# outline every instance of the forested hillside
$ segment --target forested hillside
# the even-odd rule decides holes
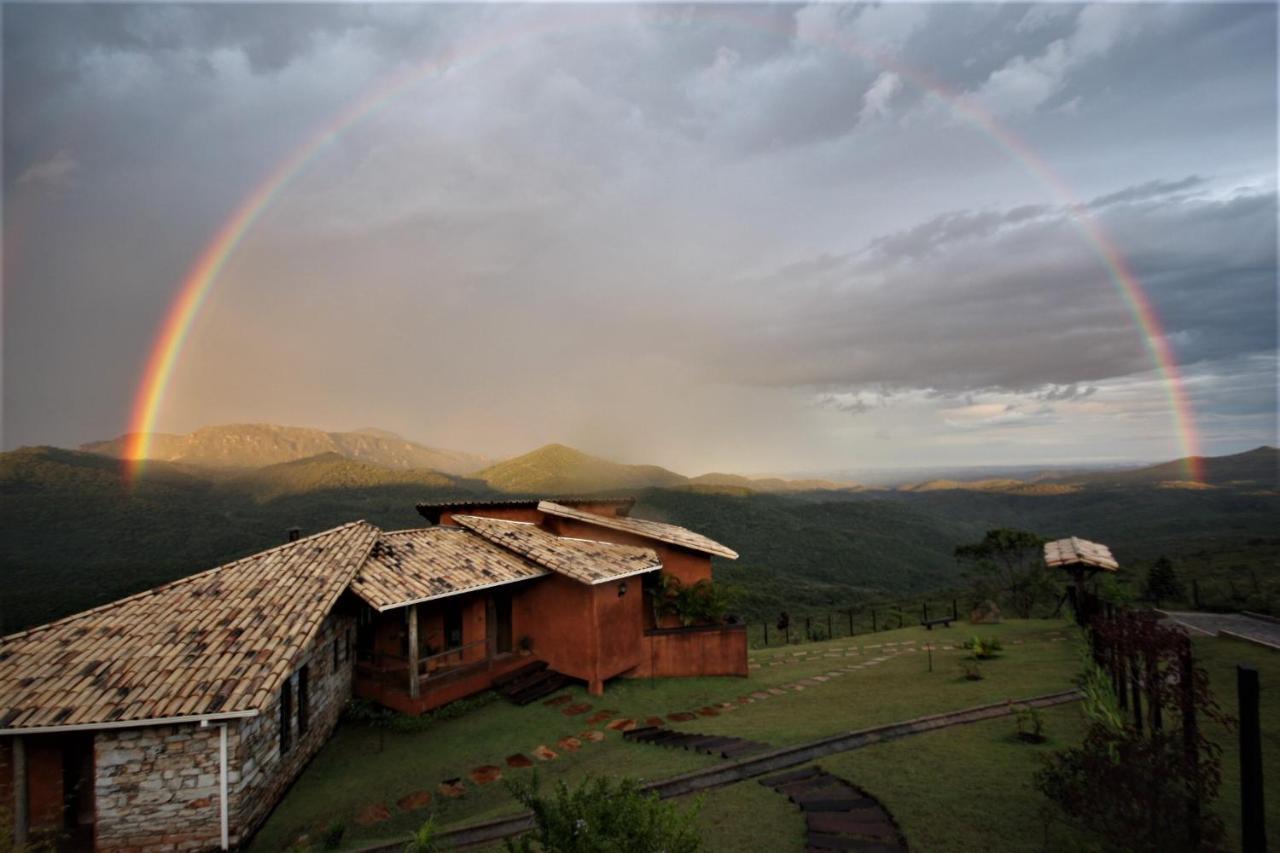
[[[723,542],[741,553],[740,561],[716,560],[716,577],[740,589],[739,611],[753,618],[776,615],[778,610],[854,606],[874,598],[911,596],[955,586],[959,580],[952,549],[994,527],[1019,527],[1051,537],[1077,535],[1109,544],[1123,565],[1136,568],[1163,553],[1190,567],[1201,565],[1216,578],[1240,577],[1260,591],[1276,576],[1274,520],[1280,516],[1280,496],[1265,488],[1169,489],[1157,484],[1110,483],[1050,494],[954,489],[915,491],[818,491],[775,494],[704,486],[626,490],[639,498],[633,515],[682,524]],[[329,454],[230,476],[179,464],[151,462],[138,482],[127,485],[122,462],[101,455],[50,448],[30,448],[0,455],[0,511],[5,519],[0,558],[5,584],[0,593],[0,631],[10,631],[108,601],[282,542],[290,526],[312,532],[362,518],[391,530],[423,524],[413,505],[424,500],[500,494],[485,482],[418,470],[394,470]]]

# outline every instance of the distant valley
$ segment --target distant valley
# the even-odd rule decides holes
[[[521,495],[626,494],[637,497],[634,515],[688,525],[734,547],[743,557],[735,563],[716,563],[717,578],[739,588],[739,610],[752,619],[810,608],[841,607],[953,588],[960,583],[951,550],[992,527],[1020,527],[1051,536],[1078,535],[1107,542],[1127,567],[1169,553],[1190,567],[1203,564],[1234,593],[1262,595],[1277,571],[1278,457],[1274,447],[1204,460],[1205,482],[1190,488],[1182,461],[1124,471],[1072,472],[1072,476],[931,481],[879,490],[830,481],[754,478],[725,473],[688,477],[658,466],[608,461],[563,445],[549,445],[503,462],[429,447],[374,430],[347,433],[258,425],[212,428],[152,442],[156,456],[131,483],[119,454],[124,440],[94,443],[79,451],[38,446],[0,454],[0,509],[6,522],[0,557],[6,583],[0,598],[0,633],[109,601],[276,544],[294,526],[312,532],[362,517],[391,530],[423,524],[413,507],[420,501]]]

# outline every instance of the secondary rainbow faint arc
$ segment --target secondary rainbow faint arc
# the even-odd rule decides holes
[[[140,472],[149,454],[154,425],[177,363],[195,321],[223,267],[240,242],[277,195],[302,170],[318,152],[341,133],[432,74],[457,63],[461,54],[456,53],[397,74],[337,115],[283,161],[246,198],[218,230],[188,272],[168,310],[149,355],[133,405],[124,453],[131,479]],[[1009,152],[1030,174],[1048,186],[1070,212],[1072,221],[1096,250],[1131,314],[1162,376],[1183,455],[1187,458],[1190,478],[1203,480],[1203,467],[1193,413],[1177,363],[1153,305],[1118,249],[1052,168],[1023,141],[970,98],[952,91],[925,73],[862,47],[844,36],[831,35],[822,38],[836,48],[867,59],[939,97]],[[486,45],[491,48],[553,27],[522,31]],[[732,24],[775,30],[754,20],[730,20]],[[467,54],[475,58],[484,51],[472,50]]]

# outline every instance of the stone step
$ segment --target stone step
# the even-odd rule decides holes
[[[894,843],[889,843],[817,833],[809,832],[806,839],[807,849],[813,851],[847,850],[862,853],[905,853],[906,848]]]
[[[861,836],[873,839],[896,841],[898,836],[897,829],[888,821],[886,816],[878,820],[869,821],[862,819],[859,815],[828,812],[806,813],[807,828],[812,832],[845,835]]]
[[[663,729],[655,726],[639,726],[623,733],[623,739],[629,741],[642,740],[645,735],[653,734]]]

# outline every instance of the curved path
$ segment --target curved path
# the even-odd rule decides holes
[[[941,728],[1010,715],[1012,705],[1024,705],[1039,708],[1079,701],[1080,695],[1077,689],[1010,702],[1003,701],[987,705],[849,732],[798,745],[771,750],[648,784],[644,788],[665,799],[723,786],[806,764],[822,757]],[[439,841],[451,848],[489,844],[524,833],[533,827],[533,814],[525,812],[520,814],[447,830],[441,833]],[[360,853],[381,853],[402,850],[403,841],[365,848]]]

